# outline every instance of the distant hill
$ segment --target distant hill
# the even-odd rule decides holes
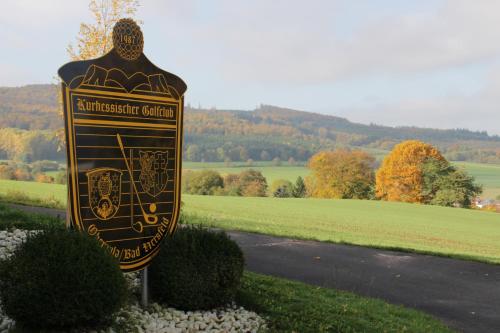
[[[422,140],[436,145],[453,159],[492,162],[500,161],[500,136],[490,136],[485,132],[476,132],[463,129],[452,129],[446,130],[411,127],[394,127],[353,123],[344,118],[265,105],[252,111],[204,109],[198,109],[187,106],[185,113],[185,158],[194,161],[217,161],[226,160],[237,161],[250,159],[257,160],[268,160],[276,158],[287,160],[291,157],[297,160],[305,160],[318,150],[342,147],[361,148],[375,152],[388,150],[401,140],[414,139]],[[62,120],[58,112],[57,85],[45,85],[31,85],[15,88],[0,88],[0,128],[12,127],[30,130],[55,130],[62,127]]]
[[[320,150],[346,147],[351,148],[359,147],[376,153],[389,150],[396,144],[404,140],[417,139],[436,145],[454,160],[472,160],[492,163],[500,161],[500,136],[490,136],[485,132],[475,132],[463,129],[444,130],[412,127],[394,127],[353,123],[344,118],[265,105],[252,111],[201,109],[186,108],[185,119],[185,142],[187,150],[186,158],[193,161],[204,160],[221,160],[223,155],[231,160],[244,160],[248,157],[253,159],[264,160],[278,157],[282,160],[291,157],[300,160],[306,160],[311,154]]]
[[[52,84],[43,84],[39,85],[31,85],[20,87],[0,87],[0,128],[11,127],[23,129],[39,130],[48,129],[54,130],[62,126],[62,121],[58,113],[57,90],[57,86]]]

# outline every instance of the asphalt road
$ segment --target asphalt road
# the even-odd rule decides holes
[[[438,257],[374,249],[365,247],[296,240],[237,232],[230,232],[231,237],[243,248],[249,270],[265,274],[296,280],[315,285],[350,291],[360,295],[379,298],[394,304],[403,305],[424,311],[440,319],[449,326],[459,331],[468,332],[500,332],[500,266]]]
[[[229,232],[230,236],[241,246],[245,255],[247,268],[251,271],[301,281],[309,284],[350,291],[360,295],[383,299],[388,302],[418,309],[437,317],[450,327],[462,332],[500,333],[500,266],[446,258],[374,249],[365,247],[296,240],[239,232]],[[63,217],[64,211],[22,206],[15,206],[30,211],[41,212]]]

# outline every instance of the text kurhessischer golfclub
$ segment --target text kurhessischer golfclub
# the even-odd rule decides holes
[[[78,112],[96,112],[126,115],[132,115],[164,119],[174,119],[175,115],[175,107],[156,104],[156,105],[147,104],[141,105],[143,106],[132,105],[128,102],[123,101],[109,102],[103,102],[96,100],[90,100],[84,97],[77,97],[77,104]]]

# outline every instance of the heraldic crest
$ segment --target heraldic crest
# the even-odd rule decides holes
[[[89,202],[91,209],[95,216],[102,220],[109,220],[116,214],[120,205],[121,197],[121,183],[122,171],[111,168],[97,168],[86,173],[88,180]]]
[[[144,191],[151,196],[155,197],[161,193],[166,187],[168,180],[167,168],[168,162],[168,151],[143,151],[139,151],[140,157],[140,164],[141,168],[140,181]]]

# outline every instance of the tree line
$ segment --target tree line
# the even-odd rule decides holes
[[[2,128],[0,131],[0,159],[7,160],[11,160],[28,163],[40,160],[63,160],[65,157],[65,153],[58,148],[60,143],[58,138],[55,132],[46,130],[42,131],[38,130],[24,130],[12,128]]]
[[[0,179],[24,181],[33,181],[45,183],[51,183],[66,184],[67,180],[66,167],[54,161],[42,160],[31,163],[28,163],[9,161],[0,162]],[[56,176],[51,176],[46,173],[50,171],[57,171]]]
[[[482,192],[482,188],[474,182],[474,178],[462,170],[452,166],[440,152],[433,146],[420,141],[410,140],[398,144],[389,155],[385,157],[379,169],[375,171],[375,159],[365,151],[343,149],[319,152],[311,157],[308,163],[311,173],[305,180],[300,177],[293,183],[288,180],[281,179],[274,181],[270,188],[261,172],[249,169],[237,174],[222,175],[215,170],[188,171],[183,174],[183,190],[189,194],[250,196],[297,197],[385,200],[469,208],[473,205],[473,200]]]
[[[204,170],[198,171],[188,170],[183,173],[182,184],[182,189],[184,193],[201,195],[216,195],[235,196],[258,197],[263,197],[268,195],[269,189],[272,196],[277,197],[294,197],[298,198],[306,196],[306,190],[304,182],[302,178],[298,177],[294,185],[289,180],[277,180],[272,183],[270,190],[268,185],[267,180],[259,170],[247,169],[238,174],[229,173],[231,174],[222,175],[218,172],[213,170]]]

